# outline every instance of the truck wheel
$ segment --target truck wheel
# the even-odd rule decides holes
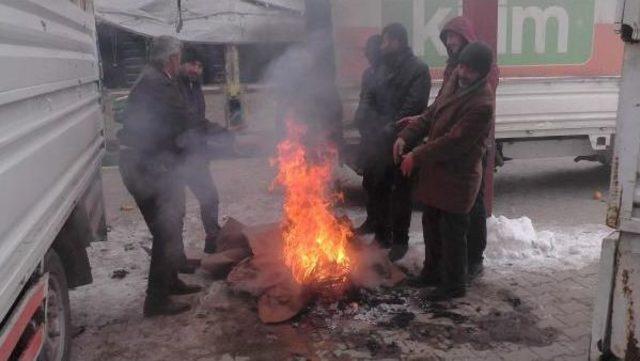
[[[51,250],[45,255],[44,265],[45,273],[49,272],[46,317],[46,324],[44,344],[37,361],[64,361],[69,360],[71,335],[70,310],[69,297],[67,283],[64,268],[60,259],[55,251]]]

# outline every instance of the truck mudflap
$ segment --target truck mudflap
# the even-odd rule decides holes
[[[15,310],[12,315],[4,324],[0,330],[0,361],[12,359],[19,360],[35,360],[40,352],[44,343],[46,302],[45,301],[47,296],[48,274],[45,274],[30,288],[25,292],[23,297],[15,306]]]

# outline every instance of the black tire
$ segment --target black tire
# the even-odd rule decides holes
[[[70,309],[68,289],[66,277],[63,265],[59,257],[55,251],[51,250],[45,255],[44,265],[45,273],[49,273],[46,319],[45,339],[43,347],[37,361],[66,361],[70,359],[71,337],[71,330]]]

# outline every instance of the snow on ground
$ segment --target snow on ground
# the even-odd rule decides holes
[[[125,360],[232,360],[233,356],[257,356],[251,359],[286,359],[293,353],[307,354],[305,347],[317,341],[304,332],[317,331],[320,342],[328,342],[321,349],[335,350],[346,345],[326,337],[335,334],[341,339],[344,323],[338,312],[328,312],[326,326],[301,329],[290,326],[268,327],[259,323],[252,302],[229,294],[225,282],[216,282],[203,272],[182,276],[187,282],[203,284],[208,290],[199,295],[181,297],[195,306],[192,312],[174,317],[143,319],[142,312],[149,258],[145,249],[151,246],[150,235],[131,198],[122,185],[116,168],[104,170],[105,198],[110,232],[108,242],[95,243],[88,249],[95,282],[71,292],[74,325],[85,331],[74,337],[72,361]],[[591,225],[600,219],[600,203],[592,203],[591,196],[594,186],[590,183],[581,186],[577,180],[598,180],[588,168],[567,177],[564,198],[554,191],[559,176],[555,173],[529,184],[521,180],[522,169],[513,167],[514,180],[503,172],[498,182],[528,186],[514,195],[503,189],[497,196],[498,213],[510,215],[527,215],[536,221],[535,225],[528,219],[493,218],[489,220],[488,270],[482,282],[474,286],[468,299],[474,311],[479,303],[487,311],[503,298],[493,293],[506,272],[513,273],[512,287],[535,267],[546,268],[545,272],[570,272],[598,258],[600,241],[610,232],[605,226]],[[214,162],[211,169],[220,190],[221,200],[221,216],[231,216],[248,225],[273,222],[281,218],[282,194],[281,190],[269,191],[275,172],[266,159],[248,158],[236,160],[223,160]],[[369,307],[349,305],[344,317],[363,327],[362,333],[366,335],[373,323],[395,316],[403,305],[381,304]],[[338,181],[346,187],[346,202],[337,212],[348,215],[357,227],[365,217],[359,177],[348,173]],[[197,202],[189,195],[185,223],[185,242],[188,250],[200,251],[204,237]],[[420,268],[424,254],[419,211],[414,213],[412,218],[411,253],[401,262],[414,270]],[[121,268],[129,272],[123,279],[113,278],[113,272]],[[546,194],[531,201],[520,194]],[[379,295],[374,297],[407,298],[403,295]],[[570,217],[571,226],[565,225],[565,217]],[[566,169],[564,163],[558,163],[557,168]],[[548,219],[558,219],[559,227]],[[392,292],[405,292],[402,287]],[[369,344],[365,338],[357,342]]]
[[[510,219],[503,216],[488,218],[487,225],[487,248],[485,254],[485,264],[492,267],[513,266],[520,268],[548,268],[577,269],[587,265],[598,259],[600,255],[602,240],[612,232],[610,228],[597,224],[568,227],[559,227],[537,231],[534,227],[533,222],[527,217],[515,219]],[[410,236],[411,247],[409,252],[400,264],[415,272],[421,268],[424,257],[424,250],[422,233],[412,232]]]

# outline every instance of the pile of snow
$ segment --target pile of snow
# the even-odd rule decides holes
[[[501,260],[525,259],[535,255],[551,255],[555,249],[554,234],[548,231],[544,231],[539,234],[535,231],[532,220],[527,217],[523,217],[518,219],[509,219],[503,216],[498,217],[500,218],[492,217],[487,220],[487,249],[485,254],[488,259]]]
[[[502,216],[497,218],[493,217],[487,220],[487,247],[485,255],[489,262],[498,264],[507,263],[521,263],[534,265],[551,266],[555,265],[581,267],[599,258],[602,240],[611,233],[610,229],[603,225],[588,225],[567,228],[547,230],[536,232],[531,219],[524,217],[517,219],[510,219]]]
[[[508,265],[527,267],[535,267],[580,268],[598,259],[600,255],[602,240],[611,233],[611,229],[603,225],[585,225],[577,227],[567,227],[536,231],[532,221],[527,217],[512,219],[501,216],[487,219],[487,248],[485,254],[486,264],[495,266]],[[400,264],[412,271],[420,270],[424,257],[424,249],[422,233],[411,233],[411,249]]]

